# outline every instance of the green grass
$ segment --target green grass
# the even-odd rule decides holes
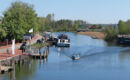
[[[44,47],[44,43],[35,43],[31,45],[32,48],[40,48]],[[29,47],[30,45],[28,45],[28,49]]]

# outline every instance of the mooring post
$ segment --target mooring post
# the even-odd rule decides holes
[[[21,55],[22,57],[22,64],[24,64],[24,60],[25,56]]]
[[[21,60],[21,55],[19,55],[18,64],[20,64]]]
[[[0,62],[0,74],[1,72],[1,60]]]
[[[11,66],[14,67],[15,65],[14,61],[15,63],[15,57],[14,59],[13,57]]]
[[[40,59],[41,61],[41,52],[39,47],[39,51]]]
[[[46,61],[48,64],[48,57],[47,55]]]

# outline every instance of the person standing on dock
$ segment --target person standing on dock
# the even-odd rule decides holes
[[[22,53],[24,53],[26,49],[27,45],[27,44],[28,43],[24,42],[21,47],[22,49]]]

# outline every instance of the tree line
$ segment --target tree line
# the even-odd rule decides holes
[[[73,20],[75,21],[68,19],[54,20],[54,14],[49,14],[45,17],[39,17],[37,18],[39,27],[39,31],[41,32],[46,31],[75,31],[80,28],[86,28],[87,26],[85,21],[81,20]]]
[[[38,17],[34,9],[34,6],[27,3],[26,3],[19,1],[15,1],[17,2],[13,2],[10,7],[6,10],[4,11],[3,16],[1,19],[2,19],[2,23],[0,25],[0,41],[2,41],[6,39],[7,39],[11,40],[15,38],[17,40],[22,40],[23,35],[25,34],[29,34],[28,30],[29,31],[32,27],[34,31],[34,33],[38,32],[49,31],[74,31],[78,29],[79,28],[85,28],[86,26],[86,22],[82,20],[76,20],[72,21],[74,20],[64,19],[58,20],[54,20],[54,14],[49,14],[45,17]]]

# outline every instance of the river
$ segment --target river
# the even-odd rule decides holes
[[[64,34],[66,34],[70,37],[71,41],[71,45],[70,48],[58,48],[54,46],[50,47],[49,50],[49,55],[47,59],[43,60],[30,60],[24,64],[18,65],[15,66],[15,70],[9,73],[4,74],[0,76],[1,80],[130,80],[130,47],[125,47],[113,45],[110,45],[115,43],[113,43],[109,44],[103,40],[93,39],[91,37],[77,34],[75,33],[68,32]],[[70,57],[74,54],[80,54],[81,56],[82,57],[78,60],[73,61]],[[56,33],[57,35],[61,33]]]

